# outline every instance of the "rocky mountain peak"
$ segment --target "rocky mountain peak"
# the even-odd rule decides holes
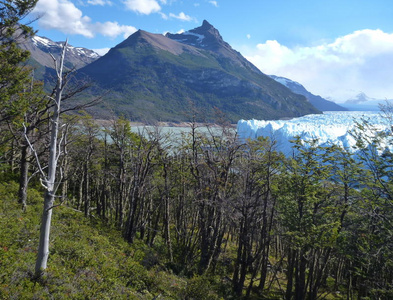
[[[218,40],[223,40],[218,30],[212,25],[208,22],[209,21],[204,20],[201,26],[191,30],[190,31],[198,34],[205,35],[205,37],[213,37]]]
[[[216,29],[206,20],[203,20],[202,26],[199,28],[202,28],[207,31],[208,30],[212,28]]]
[[[165,36],[173,40],[196,47],[208,50],[217,51],[221,49],[219,48],[226,47],[230,47],[223,39],[220,34],[218,30],[208,22],[209,21],[204,20],[201,26],[191,30],[182,33],[176,34],[167,33]]]
[[[222,58],[228,59],[230,64],[244,67],[253,71],[253,72],[260,73],[258,69],[250,63],[236,51],[226,42],[223,39],[221,35],[217,29],[212,25],[208,21],[204,20],[201,26],[182,33],[175,34],[167,33],[165,37],[182,44],[194,47],[200,49],[211,51],[213,55],[217,55]]]
[[[371,98],[367,96],[364,92],[360,92],[353,98],[347,100],[346,103],[353,103],[351,104],[361,103],[369,101],[376,100],[376,99]]]
[[[175,55],[179,55],[185,51],[191,52],[198,55],[196,49],[186,44],[183,44],[169,38],[161,34],[150,33],[146,31],[142,30],[138,30],[124,41],[116,46],[115,49],[128,48],[126,47],[137,48],[143,52],[144,47],[152,47],[155,49],[163,50],[171,53]]]

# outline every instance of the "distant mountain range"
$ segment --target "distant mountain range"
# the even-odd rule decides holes
[[[72,47],[67,50],[66,63],[69,68],[76,67],[79,78],[84,79],[89,78],[96,86],[90,90],[90,96],[103,95],[104,105],[95,107],[91,112],[95,116],[103,118],[108,117],[110,110],[117,115],[122,114],[132,120],[149,122],[160,121],[185,121],[191,119],[194,111],[199,111],[197,120],[213,121],[215,108],[222,111],[232,123],[240,119],[275,119],[296,117],[312,113],[318,113],[322,110],[338,110],[337,106],[332,102],[307,92],[301,85],[287,79],[285,85],[282,78],[268,76],[263,73],[223,40],[218,30],[205,20],[202,26],[180,34],[154,34],[140,30],[113,48],[102,57],[88,49]],[[31,52],[32,60],[41,71],[43,78],[51,73],[52,59],[48,53],[58,54],[63,43],[56,43],[45,38],[35,37],[30,42],[26,42],[24,47]]]
[[[55,42],[47,38],[38,36],[35,36],[20,43],[20,48],[27,50],[31,53],[30,60],[30,64],[35,67],[35,76],[39,79],[46,79],[53,74],[54,68],[54,62],[50,54],[57,58],[61,53],[64,42]],[[78,69],[89,64],[100,57],[98,54],[91,50],[84,48],[68,45],[65,60],[65,66],[69,69]]]
[[[327,100],[319,96],[313,94],[306,90],[303,85],[297,82],[291,80],[287,78],[271,75],[273,79],[289,88],[293,92],[305,96],[309,100],[312,105],[321,111],[345,111],[349,109],[343,107],[332,101]]]
[[[393,99],[379,99],[368,97],[365,93],[361,92],[354,97],[350,99],[349,99],[343,103],[341,103],[341,105],[349,110],[354,111],[379,111],[380,109],[380,105],[385,105],[388,103],[386,102],[392,103]]]

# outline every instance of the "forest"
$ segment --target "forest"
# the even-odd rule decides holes
[[[31,69],[24,63],[29,55],[18,48],[15,34],[28,36],[34,34],[29,26],[15,26],[34,6],[36,1],[2,1],[0,25],[1,38],[0,49],[0,214],[2,225],[0,236],[0,299],[49,299],[58,297],[73,299],[387,299],[393,299],[393,202],[391,136],[391,130],[379,131],[363,119],[352,133],[357,142],[355,152],[335,146],[322,147],[311,141],[294,140],[293,154],[288,158],[275,150],[275,141],[267,139],[239,141],[234,131],[218,111],[215,126],[194,122],[199,118],[197,112],[191,114],[188,131],[179,136],[163,133],[159,127],[147,127],[138,134],[132,131],[131,124],[125,117],[115,118],[103,126],[82,109],[95,103],[73,105],[73,99],[85,88],[72,81],[73,72],[62,67],[67,42],[62,57],[53,58],[57,73],[52,93],[46,92],[42,83],[35,80]],[[393,109],[388,105],[381,109],[385,117],[391,121]],[[55,225],[51,236],[52,211],[54,224],[60,220],[64,230],[59,232]],[[35,261],[36,266],[20,266],[20,261]],[[157,288],[157,281],[159,276],[169,279]],[[89,287],[77,280],[82,273]],[[88,237],[84,230],[96,230]],[[98,276],[92,267],[102,269]],[[117,270],[110,262],[117,260]]]

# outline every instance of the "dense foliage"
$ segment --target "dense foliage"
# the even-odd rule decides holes
[[[24,213],[16,202],[18,186],[14,183],[0,183],[0,225],[2,229],[0,233],[0,299],[151,299],[155,296],[160,296],[166,299],[180,299],[194,293],[193,289],[197,289],[199,282],[203,282],[204,278],[196,278],[189,280],[173,275],[160,266],[153,266],[151,262],[156,260],[155,253],[141,241],[137,241],[131,245],[124,241],[118,231],[112,227],[97,220],[85,218],[81,212],[65,207],[58,207],[54,213],[51,248],[50,265],[45,276],[38,282],[32,280],[37,249],[39,225],[42,206],[42,194],[33,188],[29,192],[29,205]]]
[[[22,63],[26,61],[29,56],[29,52],[22,50],[18,47],[18,40],[34,35],[32,30],[29,26],[21,24],[21,20],[25,18],[28,13],[34,8],[37,0],[19,0],[17,1],[9,0],[0,1],[0,106],[0,120],[7,118],[9,114],[14,114],[16,108],[14,98],[18,98],[20,93],[23,91],[23,86],[29,78],[30,72],[23,67]]]
[[[10,293],[10,286],[19,285],[18,293],[63,293],[70,296],[126,298],[137,294],[145,300],[160,294],[166,298],[203,299],[221,298],[314,299],[321,297],[328,299],[390,299],[392,295],[392,245],[391,154],[386,148],[381,156],[370,147],[360,148],[359,157],[336,147],[318,147],[312,142],[295,141],[293,158],[286,158],[274,150],[274,142],[263,139],[239,143],[232,129],[225,127],[198,127],[195,122],[180,136],[166,135],[157,128],[146,128],[140,134],[132,133],[129,121],[122,119],[115,120],[103,129],[88,115],[82,114],[78,117],[64,118],[67,137],[62,140],[61,172],[63,179],[54,218],[55,224],[47,279],[34,283],[28,278],[33,266],[28,263],[34,255],[37,239],[37,199],[38,178],[33,176],[31,193],[25,213],[16,209],[13,178],[17,178],[17,147],[2,153],[2,188],[2,218],[11,228],[3,233],[1,260],[7,271],[1,278],[2,293]],[[373,136],[375,145],[385,145],[391,136],[386,134]],[[89,284],[77,281],[82,274]],[[33,175],[36,167],[32,164],[29,171]],[[137,257],[133,254],[139,247],[141,252]],[[365,136],[359,135],[359,148],[361,143]],[[44,150],[41,160],[47,157]],[[13,259],[20,262],[10,264]],[[211,294],[207,296],[207,286]]]

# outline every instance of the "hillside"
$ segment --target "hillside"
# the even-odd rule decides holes
[[[53,209],[49,262],[42,280],[36,281],[32,277],[37,249],[43,190],[38,178],[33,177],[29,184],[27,207],[25,213],[18,202],[18,162],[20,155],[2,155],[0,179],[0,299],[273,299],[370,299],[392,299],[392,233],[390,221],[393,216],[390,202],[392,174],[384,171],[393,163],[388,149],[378,158],[365,142],[370,137],[379,147],[392,140],[378,131],[361,131],[357,138],[357,145],[363,145],[360,159],[336,145],[319,147],[313,139],[305,144],[299,139],[287,158],[275,151],[281,140],[249,139],[243,143],[224,126],[220,134],[209,129],[204,133],[195,129],[180,136],[182,142],[170,144],[167,135],[151,128],[138,135],[132,133],[129,121],[118,119],[106,132],[112,139],[112,144],[102,137],[90,118],[82,118],[78,126],[69,128],[67,155],[60,157],[67,169]],[[298,289],[310,282],[311,289]],[[374,198],[369,192],[373,190],[380,193]],[[373,209],[380,208],[376,219]],[[6,147],[11,148],[14,141],[9,141]],[[291,127],[299,127],[297,120]],[[302,255],[308,259],[297,260]],[[367,217],[371,210],[373,218]]]
[[[189,279],[171,274],[160,261],[159,252],[140,241],[135,241],[132,245],[128,244],[114,228],[94,218],[86,219],[82,213],[66,206],[60,206],[55,208],[53,216],[51,238],[49,265],[46,276],[42,281],[34,282],[31,278],[33,273],[38,243],[39,228],[42,205],[42,194],[32,188],[29,192],[29,200],[27,211],[23,212],[17,204],[17,184],[12,183],[0,183],[0,263],[0,299],[183,299],[187,297],[197,296],[197,299],[218,299],[215,293],[205,289],[211,285],[205,278],[199,278]],[[206,295],[207,298],[198,297],[198,293]]]
[[[145,121],[182,121],[191,119],[190,111],[192,107],[196,107],[207,121],[214,119],[213,109],[217,108],[225,114],[230,121],[234,122],[242,118],[275,119],[292,117],[319,112],[302,96],[293,93],[287,88],[261,72],[224,41],[217,30],[205,20],[202,26],[182,34],[164,36],[140,30],[112,49],[105,55],[80,70],[80,78],[89,77],[96,85],[93,95],[104,95],[103,100],[118,114],[124,114],[132,120]],[[104,116],[107,111],[96,109],[92,114]],[[198,43],[192,42],[192,38],[197,38]]]

